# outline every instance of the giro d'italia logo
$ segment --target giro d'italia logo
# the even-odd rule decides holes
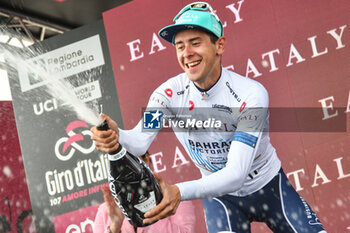
[[[162,120],[163,112],[158,110],[151,110],[147,111],[144,111],[143,116],[143,128],[146,129],[161,129],[162,125]]]
[[[95,148],[95,144],[91,141],[91,146],[87,147],[89,148],[84,148],[84,147],[78,144],[78,142],[84,141],[85,139],[90,138],[92,134],[88,126],[85,122],[81,121],[72,121],[66,128],[66,132],[68,137],[62,137],[56,142],[55,147],[55,153],[56,157],[62,161],[66,161],[72,158],[72,157],[77,150],[82,153],[84,154],[88,154],[92,152]],[[73,131],[79,131],[79,133],[75,132]]]

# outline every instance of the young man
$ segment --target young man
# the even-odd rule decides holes
[[[214,119],[214,124],[187,126],[181,130],[174,128],[175,134],[191,158],[202,174],[201,179],[171,185],[167,184],[160,178],[163,195],[161,203],[145,215],[145,224],[174,214],[180,201],[198,199],[203,199],[207,228],[209,233],[224,231],[235,232],[250,232],[250,222],[255,221],[265,222],[273,232],[325,232],[319,220],[309,206],[298,194],[289,183],[283,171],[275,150],[270,141],[268,131],[268,93],[260,83],[227,70],[221,66],[221,57],[225,50],[226,43],[221,22],[208,3],[198,2],[184,7],[174,19],[175,23],[162,29],[158,34],[165,40],[175,45],[178,62],[184,72],[164,83],[153,92],[148,103],[148,109],[156,109],[152,120],[157,119],[163,114],[169,116],[168,120],[181,119],[185,116],[191,115],[190,123],[199,118],[202,122]],[[142,121],[133,130],[122,130],[117,128],[117,124],[107,116],[103,115],[113,130],[102,132],[92,128],[93,136],[97,149],[108,153],[122,146],[132,153],[140,155],[146,151],[156,135],[158,131],[142,129]],[[171,93],[181,93],[176,95]]]

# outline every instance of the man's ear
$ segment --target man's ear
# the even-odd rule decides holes
[[[226,46],[226,37],[223,36],[221,37],[216,41],[217,53],[218,55],[222,55],[224,53]]]

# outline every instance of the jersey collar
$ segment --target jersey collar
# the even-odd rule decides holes
[[[223,67],[221,67],[221,72],[220,76],[216,82],[209,88],[205,90],[196,86],[194,82],[191,82],[192,86],[195,87],[196,91],[195,92],[201,96],[202,100],[205,100],[211,98],[211,96],[215,95],[215,93],[220,90],[218,90],[221,82],[222,82],[223,71]]]

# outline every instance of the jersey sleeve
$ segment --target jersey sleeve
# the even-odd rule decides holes
[[[147,150],[151,144],[161,128],[149,128],[145,127],[145,114],[149,112],[150,120],[152,120],[152,114],[154,114],[158,111],[162,114],[157,119],[153,119],[152,123],[156,121],[160,121],[158,123],[162,124],[162,118],[170,115],[169,111],[169,107],[171,103],[169,98],[161,91],[166,87],[166,83],[164,83],[153,92],[149,99],[147,107],[144,113],[143,117],[133,129],[127,130],[119,129],[119,143],[129,152],[134,155],[139,156],[145,154]]]
[[[241,112],[236,132],[233,137],[228,155],[226,166],[222,169],[212,174],[197,180],[180,183],[177,184],[180,190],[182,200],[189,200],[206,198],[218,196],[238,191],[243,185],[247,177],[256,153],[258,149],[263,130],[268,118],[268,94],[264,87],[260,85],[254,90],[254,94],[248,97],[245,101],[245,107],[240,109]]]
[[[142,125],[142,118],[139,122],[133,129],[129,130],[125,130],[119,129],[119,143],[130,153],[136,156],[139,156],[145,154],[150,145],[153,141],[156,136],[158,131],[155,131],[143,132]]]

